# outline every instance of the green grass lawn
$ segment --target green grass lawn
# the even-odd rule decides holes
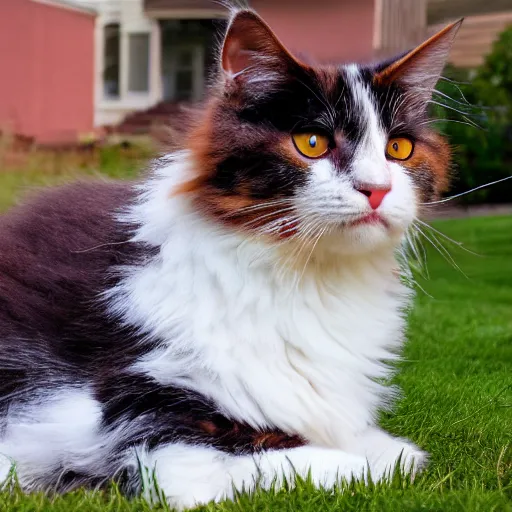
[[[429,279],[421,279],[415,308],[410,315],[409,338],[396,380],[405,393],[392,414],[383,415],[381,424],[394,434],[410,438],[432,454],[428,470],[411,483],[398,477],[390,486],[364,486],[353,483],[341,493],[315,490],[305,481],[289,492],[257,493],[252,496],[242,495],[235,501],[199,509],[215,511],[376,511],[512,511],[512,216],[436,222],[435,227],[480,255],[473,255],[446,244],[465,276],[434,251],[428,250]],[[126,500],[113,488],[107,493],[76,492],[62,497],[26,496],[20,493],[0,494],[0,511],[93,511],[143,511],[151,508],[141,500]],[[13,196],[27,184],[47,182],[36,174],[13,177],[13,173],[0,174],[0,208],[13,203]]]
[[[139,142],[126,147],[116,145],[97,148],[87,151],[49,151],[35,150],[31,152],[9,152],[2,147],[2,141],[0,137],[0,212],[13,205],[25,192],[29,192],[40,187],[59,184],[75,179],[92,178],[117,178],[122,179],[135,177],[142,165],[153,155],[154,151],[149,142]]]

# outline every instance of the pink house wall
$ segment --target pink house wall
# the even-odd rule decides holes
[[[370,60],[373,55],[373,40],[374,28],[375,0],[252,0],[251,4],[262,16],[285,44],[292,52],[302,51],[321,61],[337,63],[358,60]]]
[[[0,0],[0,130],[31,136],[42,142],[66,141],[75,139],[79,133],[91,131],[93,127],[94,94],[94,15],[29,0]]]

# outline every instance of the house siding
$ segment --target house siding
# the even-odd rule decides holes
[[[499,36],[507,27],[512,26],[512,0],[429,0],[428,11],[429,32],[434,33],[448,22],[465,17],[464,21],[453,46],[450,56],[450,62],[458,67],[469,68],[475,68],[482,64],[486,56],[491,52],[493,44]]]
[[[89,13],[30,0],[0,0],[0,65],[3,73],[0,82],[0,130],[30,136],[42,142],[52,142],[73,140],[81,133],[92,131],[93,117],[94,16]]]
[[[287,47],[293,52],[302,52],[322,62],[333,62],[338,63],[372,59],[374,54],[373,47],[374,13],[374,0],[322,0],[322,2],[298,2],[294,0],[252,0],[251,5],[261,15]]]
[[[429,24],[439,23],[448,20],[465,16],[482,15],[501,12],[512,11],[512,0],[429,0],[428,13],[428,20]]]
[[[211,0],[144,0],[144,7],[147,11],[156,10],[158,11],[168,9],[178,9],[182,10],[187,9],[203,9],[208,10],[217,9],[220,11],[225,11],[219,4],[214,2]]]
[[[375,48],[378,55],[385,56],[390,56],[412,48],[423,40],[427,33],[427,0],[377,0],[376,11],[377,18]]]
[[[466,68],[474,68],[482,64],[486,56],[491,52],[493,44],[498,38],[501,33],[508,27],[512,26],[512,7],[509,12],[498,13],[476,16],[470,16],[465,19],[452,48],[450,55],[450,62],[456,66]],[[430,32],[434,33],[445,25],[443,23],[433,25],[429,28]]]

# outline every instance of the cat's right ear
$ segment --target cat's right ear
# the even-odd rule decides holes
[[[221,66],[228,79],[232,79],[240,83],[268,80],[272,81],[283,75],[293,67],[299,65],[297,61],[284,46],[266,23],[254,12],[249,10],[243,10],[237,12],[233,17],[227,29],[222,49]]]
[[[374,83],[385,85],[396,83],[406,89],[414,91],[415,95],[424,102],[429,100],[445,66],[452,45],[463,20],[462,19],[447,26],[420,45],[400,58],[387,65],[383,69],[379,69],[374,78]]]

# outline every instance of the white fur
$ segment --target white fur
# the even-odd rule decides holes
[[[256,486],[268,490],[274,483],[280,485],[286,480],[290,485],[294,484],[296,475],[306,478],[310,475],[313,482],[319,487],[330,488],[343,480],[360,479],[367,477],[367,463],[364,457],[353,455],[334,449],[314,447],[303,447],[286,450],[271,451],[256,455],[235,456],[223,453],[211,448],[177,443],[166,446],[149,453],[143,450],[139,450],[139,459],[143,468],[149,472],[153,471],[158,484],[164,491],[171,506],[181,509],[233,497],[233,490],[253,491]],[[149,486],[145,489],[148,499],[155,501],[155,490],[148,477]],[[382,473],[371,477],[378,480],[384,477]]]
[[[144,491],[146,498],[153,502],[159,499],[155,483],[164,491],[165,497],[171,506],[182,509],[234,497],[234,491],[252,491],[256,488],[269,489],[273,485],[281,486],[285,481],[292,487],[297,477],[308,478],[318,487],[331,488],[343,481],[358,480],[367,480],[370,468],[372,481],[377,482],[390,478],[392,463],[402,456],[402,467],[407,471],[418,469],[413,466],[419,460],[423,460],[424,454],[420,452],[410,443],[392,439],[382,431],[373,428],[370,434],[359,439],[365,447],[362,451],[366,453],[369,446],[372,458],[369,465],[366,457],[336,449],[313,446],[264,452],[253,455],[233,456],[208,447],[177,443],[171,444],[149,452],[141,446],[136,453],[145,479]],[[385,453],[374,445],[383,443],[391,453]]]
[[[401,438],[394,438],[385,432],[377,428],[369,428],[364,432],[357,436],[353,449],[358,453],[363,454],[367,459],[372,472],[372,476],[379,478],[383,474],[387,474],[390,470],[394,470],[394,464],[399,461],[402,472],[414,475],[425,466],[428,458],[427,454],[409,441]]]
[[[382,173],[388,173],[392,186],[391,190],[385,197],[378,211],[388,224],[387,228],[382,225],[365,225],[348,229],[339,229],[340,223],[351,221],[373,212],[367,198],[354,188],[354,176],[361,183],[371,184],[377,188],[383,184],[374,180],[370,183],[368,176],[362,178],[366,164],[361,160],[353,164],[358,166],[350,176],[335,169],[329,161],[326,159],[315,162],[311,167],[307,187],[297,199],[297,209],[309,218],[317,219],[322,226],[329,226],[330,230],[320,239],[317,245],[318,252],[340,255],[364,255],[368,258],[368,252],[378,249],[380,254],[389,257],[401,242],[404,233],[416,215],[416,198],[411,178],[405,173],[400,165],[385,161],[381,167]],[[366,163],[370,166],[378,167],[378,163]]]
[[[391,375],[384,361],[394,360],[402,341],[403,313],[411,294],[397,279],[394,252],[414,213],[414,192],[409,178],[398,165],[386,166],[394,185],[379,210],[390,226],[370,226],[333,230],[322,238],[301,269],[282,270],[289,262],[283,255],[295,251],[294,245],[274,246],[262,240],[249,240],[197,215],[184,196],[172,197],[171,190],[190,174],[187,152],[172,157],[142,193],[140,202],[122,220],[142,222],[134,239],[161,246],[160,256],[146,266],[127,272],[125,280],[107,295],[113,311],[122,314],[127,323],[140,327],[165,343],[138,362],[133,370],[150,375],[162,384],[183,386],[212,398],[229,417],[245,421],[256,427],[275,427],[301,435],[320,446],[338,449],[376,461],[370,470],[379,474],[392,467],[403,450],[420,464],[423,454],[410,443],[375,433],[375,412],[392,398],[392,390],[376,382]],[[295,205],[328,220],[347,207],[361,215],[370,210],[366,199],[324,161],[313,165],[310,184]],[[360,443],[365,436],[379,442]]]
[[[7,457],[14,463],[17,477],[24,488],[32,488],[34,483],[46,475],[53,475],[57,471],[67,469],[77,471],[94,461],[97,468],[102,458],[108,453],[109,444],[107,439],[101,439],[98,434],[101,412],[100,405],[91,396],[87,389],[67,388],[54,391],[52,395],[44,396],[34,394],[35,398],[34,402],[19,405],[11,408],[7,417],[7,424],[0,442],[0,453]]]
[[[113,307],[124,315],[126,322],[141,326],[155,337],[168,341],[141,361],[136,368],[163,383],[184,386],[211,397],[232,417],[260,427],[271,424],[327,446],[345,447],[355,433],[372,423],[375,411],[390,391],[371,379],[388,377],[388,369],[380,360],[394,358],[401,341],[403,323],[401,312],[409,293],[392,274],[395,264],[392,246],[367,255],[345,256],[335,263],[323,260],[321,270],[315,266],[306,269],[298,286],[294,287],[292,277],[280,276],[277,250],[257,244],[243,243],[244,239],[202,219],[181,203],[186,199],[168,199],[181,165],[173,164],[162,171],[162,180],[153,182],[146,198],[133,214],[148,219],[152,211],[159,213],[139,230],[137,238],[150,242],[163,241],[160,257],[146,266],[129,273],[123,283],[110,293]]]
[[[0,489],[1,491],[8,482],[12,467],[13,467],[13,461],[5,455],[0,454]]]
[[[359,111],[352,114],[360,116],[360,125],[367,127],[358,146],[355,158],[352,165],[353,171],[353,179],[355,183],[370,185],[376,188],[391,187],[393,183],[385,153],[388,136],[385,132],[377,113],[375,102],[368,88],[360,78],[359,73],[353,69],[345,75],[354,99],[353,103]]]

